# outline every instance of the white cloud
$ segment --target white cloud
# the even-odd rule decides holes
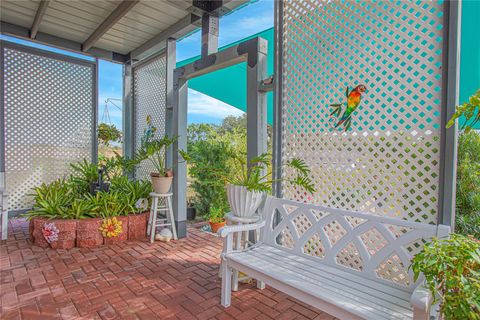
[[[222,119],[230,115],[239,116],[243,114],[244,112],[232,106],[221,101],[199,92],[189,88],[188,103],[188,113],[195,114],[202,114],[211,117]]]

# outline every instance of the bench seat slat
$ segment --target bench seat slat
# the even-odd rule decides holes
[[[400,297],[385,294],[380,298],[371,294],[371,288],[365,287],[355,281],[349,286],[345,286],[333,280],[333,274],[346,280],[356,277],[351,274],[328,266],[318,266],[314,269],[308,267],[308,272],[302,267],[302,263],[292,259],[286,252],[269,246],[263,245],[245,252],[228,254],[227,259],[250,268],[305,292],[320,299],[339,306],[344,309],[354,310],[354,314],[366,319],[412,319],[412,310],[404,306],[410,297],[404,292]],[[381,288],[381,292],[388,292],[388,288]],[[383,285],[376,284],[377,291]],[[398,304],[399,300],[403,300],[402,304]]]
[[[290,254],[286,251],[267,245],[263,245],[260,254],[258,251],[252,250],[252,254],[256,255],[263,254],[276,259],[275,255],[280,255],[280,259],[284,260],[283,257],[289,258],[284,263],[289,264],[289,268],[293,270],[297,268],[301,269],[305,272],[320,276],[329,280],[332,280],[336,283],[355,288],[360,286],[362,290],[370,295],[383,299],[387,295],[393,297],[389,300],[401,305],[406,308],[410,308],[410,303],[411,291],[403,290],[392,287],[364,278],[360,276],[356,276],[346,272],[344,273],[338,271],[339,269],[334,268],[318,263],[316,264],[310,260],[294,254]]]

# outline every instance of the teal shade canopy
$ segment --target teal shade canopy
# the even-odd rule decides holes
[[[241,63],[217,71],[194,78],[188,81],[188,87],[192,89],[212,97],[235,107],[243,111],[246,111],[247,104],[246,100],[247,96],[247,68],[246,63]],[[268,75],[272,75],[274,71],[274,29],[271,28],[264,31],[246,38],[223,47],[219,48],[220,51],[252,38],[259,37],[263,38],[268,41]],[[273,95],[270,91],[267,95],[267,101],[268,107],[267,111],[268,123],[273,125]],[[197,56],[177,63],[177,68],[193,62],[201,57]],[[212,109],[212,113],[216,112]]]
[[[478,34],[478,24],[477,20],[480,15],[480,1],[462,1],[461,52],[460,77],[460,103],[465,102],[476,90],[480,89],[480,37]],[[223,69],[189,80],[188,84],[190,88],[212,97],[235,107],[246,112],[246,95],[247,91],[246,74],[246,63],[241,63],[236,65]],[[222,50],[254,37],[260,37],[268,40],[268,75],[274,74],[274,29],[271,28],[239,41],[220,48]],[[269,125],[273,123],[273,95],[271,91],[267,95],[268,108],[267,112]],[[197,56],[177,63],[177,68],[193,62],[201,57]],[[480,129],[480,124],[477,124],[477,129]],[[462,124],[462,118],[459,123]]]

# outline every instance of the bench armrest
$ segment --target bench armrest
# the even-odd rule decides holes
[[[225,226],[221,228],[217,231],[217,234],[221,237],[225,237],[229,234],[239,232],[249,231],[256,230],[261,228],[265,225],[265,221],[263,220],[256,223],[251,224],[235,225]]]
[[[235,233],[256,230],[262,228],[265,224],[264,220],[251,224],[237,225],[225,226],[218,230],[217,234],[223,238],[224,238],[224,243],[221,258],[224,261],[227,254],[233,252],[233,236]]]
[[[413,307],[414,313],[414,320],[430,320],[430,311],[433,301],[433,296],[430,291],[425,285],[424,283],[420,283],[415,289],[411,296],[410,302]]]

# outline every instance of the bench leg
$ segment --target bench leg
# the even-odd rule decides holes
[[[232,279],[232,270],[228,265],[227,261],[221,261],[223,262],[221,266],[222,268],[222,280],[221,299],[221,303],[224,308],[229,307],[231,303],[231,299]]]
[[[261,281],[257,280],[257,289],[263,290],[264,288],[265,290],[265,283]]]
[[[415,308],[414,306],[413,311],[413,319],[416,320],[430,320],[430,312],[429,312],[425,310],[419,309],[421,308]]]

